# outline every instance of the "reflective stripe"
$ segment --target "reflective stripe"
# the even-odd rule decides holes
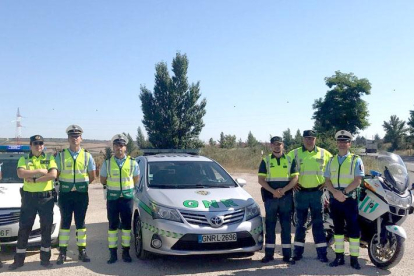
[[[295,158],[297,169],[297,170],[300,174],[300,163],[298,157],[298,149],[297,147],[294,151]]]
[[[300,242],[296,242],[295,240],[294,245],[300,247],[304,247],[305,245],[305,243]]]
[[[16,248],[16,253],[18,254],[22,254],[26,253],[26,249],[20,249]]]
[[[300,173],[302,175],[323,175],[323,172],[319,171],[305,171]]]
[[[60,229],[59,234],[59,246],[62,247],[67,247],[70,237],[70,229]]]
[[[87,237],[86,233],[86,229],[77,229],[77,245],[80,246],[86,246],[86,241]]]
[[[275,244],[267,244],[266,243],[265,248],[275,248]]]
[[[123,178],[115,177],[108,177],[108,180],[115,182],[119,182],[120,181],[124,182],[131,181],[133,179],[132,176],[130,177],[121,177]]]
[[[280,177],[278,178],[266,178],[266,181],[269,181],[267,182],[272,181],[289,181],[289,178],[288,177],[282,178],[284,177]]]
[[[325,242],[326,243],[321,243],[315,244],[315,246],[316,248],[327,247],[327,243]]]
[[[108,186],[107,185],[107,190],[120,191],[121,189],[120,187]],[[133,185],[129,185],[127,186],[123,186],[122,190],[124,190],[133,189],[134,187]]]
[[[51,247],[46,247],[48,248],[42,247],[41,246],[40,251],[46,252],[50,252],[51,251]]]
[[[291,244],[282,244],[282,248],[291,248]]]
[[[131,235],[131,230],[124,230],[123,228],[122,233],[122,246],[125,247],[130,247]]]
[[[349,238],[349,247],[350,255],[353,256],[358,257],[359,255],[359,250],[360,240],[358,237],[357,239],[353,238]]]
[[[117,248],[118,236],[118,232],[119,231],[115,230],[114,231],[108,230],[108,247],[111,248]]]

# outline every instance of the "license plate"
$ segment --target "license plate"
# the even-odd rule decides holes
[[[0,237],[10,237],[12,232],[13,231],[9,228],[2,228],[4,229],[0,229]]]
[[[233,242],[237,241],[237,234],[235,233],[230,233],[226,234],[213,234],[199,235],[198,238],[198,242],[201,243],[212,243],[229,242]]]

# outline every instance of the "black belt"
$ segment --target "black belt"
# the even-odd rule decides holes
[[[32,197],[37,198],[48,198],[53,196],[54,190],[49,190],[51,191],[37,192],[33,192],[23,191],[24,196]]]
[[[323,185],[316,186],[318,187],[309,188],[305,188],[299,184],[300,190],[298,191],[309,192],[319,191],[321,186]]]

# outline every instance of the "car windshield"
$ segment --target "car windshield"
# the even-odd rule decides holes
[[[20,156],[19,154],[18,156],[11,154],[1,154],[0,157],[0,164],[3,163],[1,166],[2,180],[1,178],[0,183],[23,183],[22,179],[18,178],[17,173],[17,163]]]
[[[168,161],[164,162],[148,162],[148,186],[155,188],[204,188],[233,187],[237,186],[236,184],[229,174],[215,162],[205,162],[201,161],[199,162],[177,161]]]

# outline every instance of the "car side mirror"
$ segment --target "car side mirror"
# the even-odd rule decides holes
[[[246,180],[245,180],[241,178],[236,178],[235,181],[242,187],[243,187],[247,184]]]

